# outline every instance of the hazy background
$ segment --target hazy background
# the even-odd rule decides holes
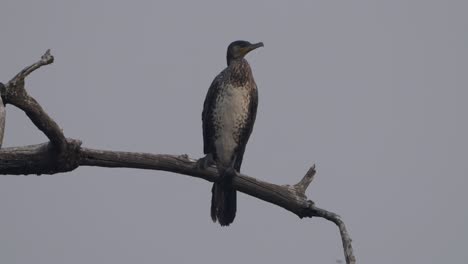
[[[228,1],[35,1],[1,0],[0,5],[0,80],[5,83],[22,68],[37,60],[50,47],[56,62],[32,74],[27,80],[27,89],[59,124],[67,137],[81,139],[86,147],[155,153],[188,154],[195,159],[202,156],[201,109],[206,92],[215,75],[224,68],[226,47],[232,40],[264,41],[265,47],[248,55],[259,88],[260,100],[257,121],[246,154],[242,172],[274,183],[289,184],[297,182],[314,162],[319,173],[307,193],[319,206],[340,214],[349,228],[358,263],[466,263],[468,256],[467,164],[468,152],[468,104],[468,26],[468,1],[374,1]],[[158,171],[82,167],[70,173],[48,176],[0,176],[0,263],[49,264],[114,263],[334,263],[344,260],[340,237],[335,224],[318,218],[301,220],[285,210],[242,194],[238,198],[238,215],[232,227],[224,228],[212,223],[209,214],[211,184],[199,179]],[[40,143],[47,140],[18,109],[8,106],[4,147]]]

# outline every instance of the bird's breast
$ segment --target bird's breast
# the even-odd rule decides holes
[[[236,87],[228,84],[221,90],[216,100],[216,105],[213,117],[215,128],[215,146],[218,158],[218,162],[224,163],[224,165],[228,166],[235,151],[238,146],[241,133],[248,119],[250,99],[250,91],[245,87]]]

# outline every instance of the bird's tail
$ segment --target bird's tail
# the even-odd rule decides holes
[[[228,173],[224,172],[221,174],[223,179],[220,183],[214,183],[212,189],[211,213],[211,217],[214,222],[218,221],[221,226],[227,226],[233,222],[236,214],[236,190],[232,186],[232,175],[227,175]]]

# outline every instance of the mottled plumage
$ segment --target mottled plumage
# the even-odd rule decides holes
[[[221,181],[213,185],[212,196],[211,214],[213,221],[217,221],[224,226],[233,222],[236,211],[236,192],[232,187],[232,177],[240,171],[246,145],[252,131],[256,116],[258,100],[257,87],[254,80],[250,66],[244,57],[248,52],[263,45],[262,43],[253,44],[243,41],[237,41],[229,44],[227,55],[228,66],[221,73],[216,76],[209,89],[205,101],[202,115],[203,125],[204,153],[208,155],[205,159],[211,157],[217,166]]]

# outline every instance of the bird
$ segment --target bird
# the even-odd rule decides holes
[[[228,66],[216,76],[209,87],[203,106],[202,116],[204,148],[205,157],[201,158],[197,163],[200,168],[204,169],[212,165],[216,165],[220,179],[214,183],[212,188],[211,215],[213,222],[217,221],[222,226],[228,226],[233,222],[236,215],[237,206],[236,191],[232,185],[232,178],[239,174],[247,143],[252,132],[256,117],[258,101],[258,92],[251,68],[245,57],[250,51],[264,46],[262,42],[253,44],[247,41],[240,40],[232,42],[228,47],[226,57]]]

